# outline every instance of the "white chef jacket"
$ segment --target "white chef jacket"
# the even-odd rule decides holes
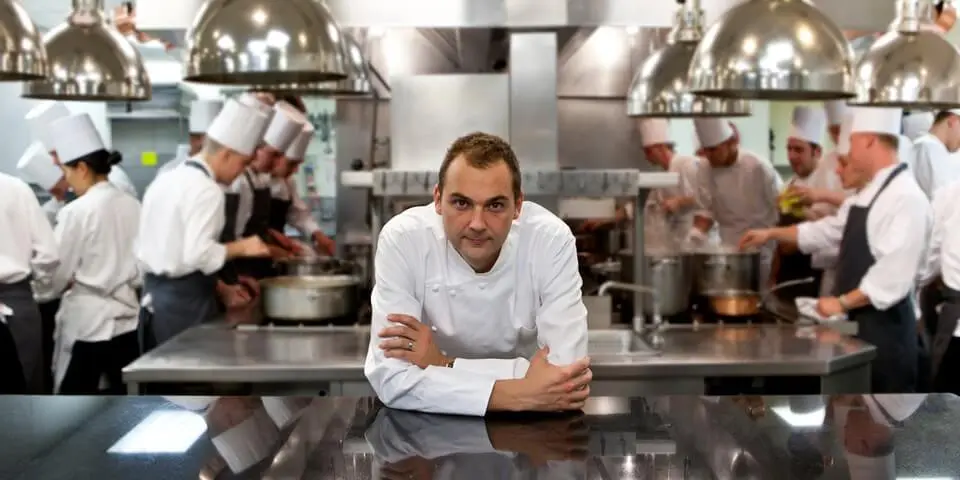
[[[928,199],[932,199],[935,192],[940,188],[956,180],[960,180],[960,161],[952,156],[943,143],[936,137],[931,134],[927,134],[920,137],[914,142],[910,167],[913,172],[920,187],[926,195]]]
[[[821,158],[813,171],[807,177],[803,178],[794,175],[787,183],[787,189],[790,186],[801,186],[832,191],[843,191],[842,183],[836,172],[838,161],[837,156],[835,152],[830,152]],[[820,216],[830,215],[836,212],[837,207],[827,202],[821,202],[811,205],[809,208]]]
[[[484,416],[495,380],[523,378],[529,365],[528,360],[540,346],[550,346],[549,362],[565,366],[587,355],[587,312],[581,297],[582,280],[579,274],[575,238],[567,225],[547,209],[531,202],[523,202],[521,215],[514,221],[496,264],[489,273],[477,274],[448,243],[441,221],[432,204],[410,208],[388,221],[380,233],[375,261],[375,284],[371,298],[372,310],[371,341],[363,370],[380,399],[389,407],[435,413]],[[388,326],[387,314],[404,314],[416,318],[434,331],[434,340],[442,352],[457,359],[453,368],[430,367],[422,369],[403,360],[386,358],[380,348],[377,332]]]
[[[939,274],[948,288],[960,291],[960,209],[956,208],[957,201],[960,197],[960,181],[955,181],[935,191],[932,204],[933,218],[933,226],[927,255],[920,276],[921,283],[927,283]],[[960,337],[960,324],[954,331],[953,336]]]
[[[51,226],[55,225],[57,216],[66,203],[55,198],[51,197],[48,201],[41,205],[41,207],[49,222]]]
[[[188,155],[177,155],[172,159],[161,166],[158,170],[156,176],[166,173],[183,164],[189,157]]]
[[[138,200],[109,182],[102,182],[90,188],[86,193],[69,204],[60,212],[55,231],[61,261],[53,280],[54,292],[62,293],[71,281],[74,285],[65,293],[57,316],[59,329],[71,330],[71,339],[92,342],[105,341],[136,329],[139,306],[135,289],[142,285],[140,272],[133,251],[139,223],[141,206]]]
[[[34,282],[48,286],[59,263],[56,244],[52,228],[39,204],[36,196],[28,184],[16,177],[0,172],[0,228],[3,232],[0,236],[0,283],[9,284],[26,280],[32,273]]]
[[[320,226],[314,218],[309,208],[299,195],[293,178],[289,177],[285,179],[271,179],[271,197],[279,200],[292,202],[287,215],[287,224],[294,227],[306,237],[310,237],[315,233],[321,230]]]
[[[115,185],[122,191],[138,199],[138,191],[130,178],[124,170],[117,165],[113,165],[108,175],[108,180]]]
[[[930,205],[914,179],[905,172],[894,178],[874,204],[867,217],[867,232],[870,250],[876,261],[867,272],[858,287],[878,310],[886,310],[911,293],[925,256],[932,227],[932,214]],[[840,244],[850,207],[865,207],[869,205],[883,184],[897,165],[891,165],[879,171],[870,182],[859,193],[847,198],[837,215],[798,225],[797,237],[799,250],[808,253]]]
[[[667,215],[663,212],[656,209],[655,206],[670,198],[691,196],[696,198],[697,174],[700,164],[700,159],[694,156],[676,155],[670,161],[668,172],[678,173],[680,185],[656,189],[648,196],[645,211],[645,248],[649,251],[660,251],[668,249],[682,241],[693,224],[693,218],[696,211],[696,207],[690,207],[673,215]],[[626,209],[628,219],[633,219],[633,209],[632,204],[627,204]],[[661,232],[657,230],[666,230]]]
[[[239,196],[236,218],[236,238],[242,238],[248,222],[252,216],[254,205],[254,189],[258,189],[270,186],[271,177],[269,173],[259,173],[249,167],[242,174],[238,176],[230,186],[224,191],[228,194],[235,194]]]
[[[211,176],[204,175],[199,169],[186,166],[174,169],[156,178],[144,195],[135,250],[135,254],[144,272],[173,277],[179,277],[199,271],[209,275],[221,269],[226,259],[226,246],[219,243],[219,238],[225,222],[223,188],[212,178],[212,172],[200,157],[194,157]]]
[[[745,232],[751,229],[768,228],[776,225],[779,218],[777,199],[782,188],[783,182],[770,162],[751,152],[741,149],[738,158],[734,164],[728,167],[714,168],[706,160],[698,170],[697,179],[697,198],[700,208],[711,216],[718,224],[721,242],[725,245],[737,245]]]

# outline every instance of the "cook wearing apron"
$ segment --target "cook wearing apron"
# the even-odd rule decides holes
[[[4,233],[0,238],[0,316],[4,317],[0,324],[0,393],[21,394],[44,394],[45,375],[43,357],[42,322],[31,284],[31,279],[37,285],[48,289],[59,261],[56,243],[52,229],[32,189],[22,180],[0,172],[0,221]]]
[[[225,245],[218,242],[225,222],[225,199],[221,185],[232,183],[242,172],[243,165],[250,160],[268,123],[267,117],[253,108],[232,100],[227,102],[207,132],[208,142],[201,154],[185,162],[183,166],[158,177],[144,197],[136,254],[144,268],[144,296],[140,313],[139,331],[142,351],[146,352],[185,330],[217,317],[217,272],[233,257],[268,255],[263,242],[255,238],[248,238]]]

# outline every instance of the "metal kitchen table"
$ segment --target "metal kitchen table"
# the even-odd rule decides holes
[[[875,347],[823,327],[801,327],[789,325],[724,326],[710,325],[669,326],[658,335],[636,335],[627,330],[590,330],[589,349],[594,376],[591,392],[598,395],[704,394],[706,379],[737,377],[795,377],[818,378],[821,393],[855,393],[869,390],[870,363],[875,356]],[[371,395],[372,391],[363,374],[363,364],[369,340],[369,327],[324,327],[284,328],[260,327],[254,330],[240,330],[214,324],[192,328],[131,363],[122,371],[130,394],[140,394],[142,384],[204,383],[209,384],[250,384],[255,394],[314,394],[324,390],[333,395]]]

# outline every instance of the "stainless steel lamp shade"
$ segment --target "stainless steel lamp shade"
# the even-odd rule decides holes
[[[21,4],[15,0],[0,0],[0,81],[16,81],[42,79],[48,74],[46,52],[39,32]]]

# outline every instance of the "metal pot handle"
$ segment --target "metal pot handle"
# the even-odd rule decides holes
[[[813,276],[801,279],[788,281],[776,284],[768,289],[761,290],[760,295],[760,300],[759,305],[767,304],[767,300],[771,294],[783,288],[793,286],[815,282]]]

